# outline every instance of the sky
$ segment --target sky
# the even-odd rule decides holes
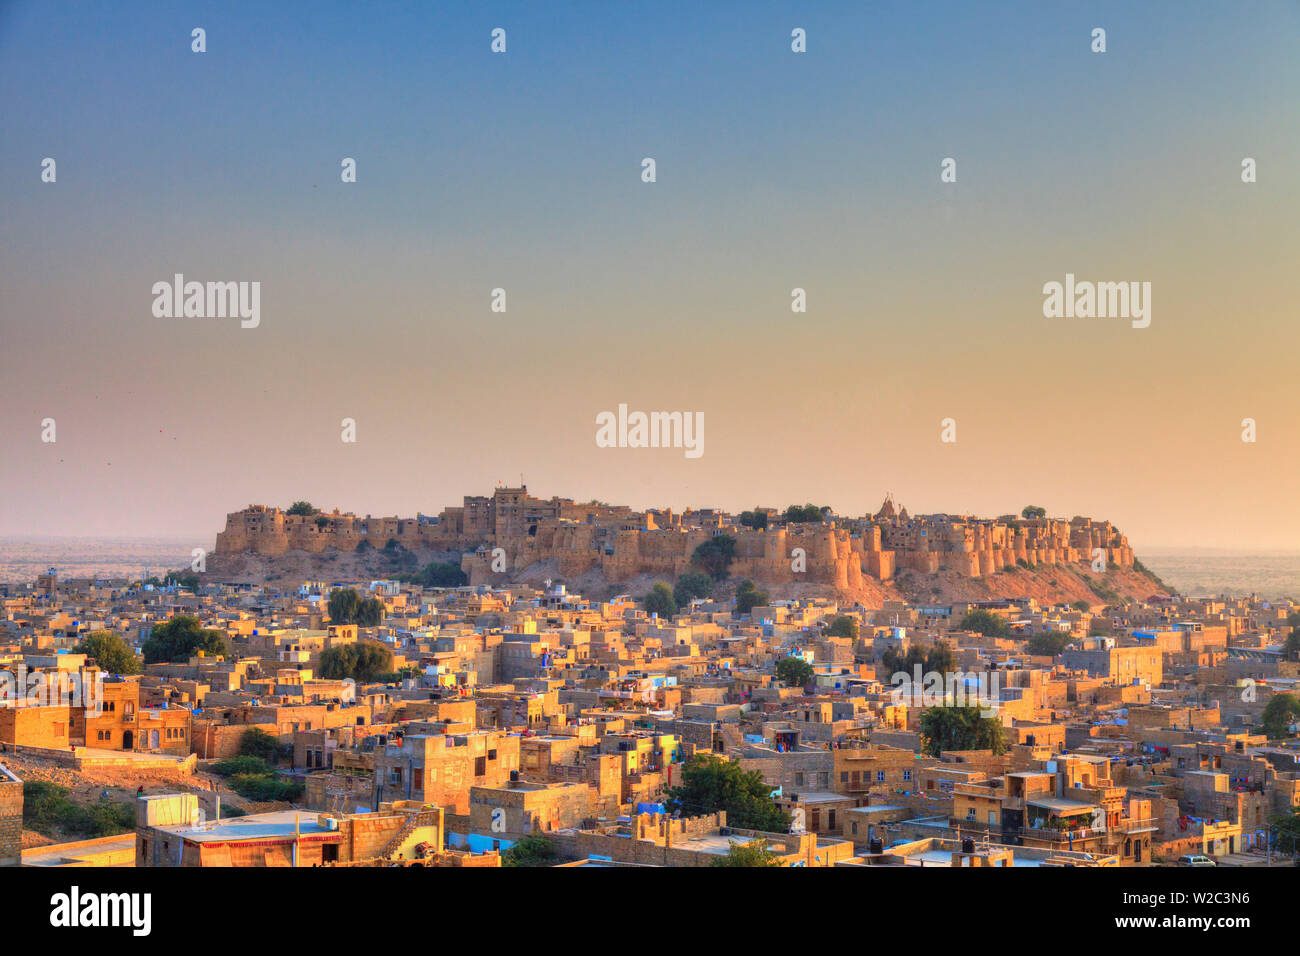
[[[232,510],[301,500],[366,515],[426,515],[522,477],[532,493],[648,506],[749,508],[811,501],[853,515],[876,510],[887,491],[912,511],[1001,515],[1034,503],[1057,515],[1111,519],[1141,547],[1300,548],[1300,405],[1296,385],[1300,259],[1300,2],[960,3],[84,3],[0,1],[0,535],[188,535],[209,543]],[[155,317],[153,286],[179,272],[188,280],[260,282],[260,320]],[[1149,328],[1122,318],[1045,318],[1043,285],[1081,280],[1151,282]],[[705,449],[597,447],[596,416],[619,407],[703,414]],[[806,290],[807,312],[791,312],[792,289]],[[807,52],[792,52],[792,29],[806,30]],[[356,160],[356,182],[341,181],[342,159]],[[206,52],[191,51],[193,28],[206,30]],[[943,159],[956,160],[956,182],[941,182]],[[506,30],[506,52],[491,51],[493,29]],[[44,158],[56,160],[56,182],[41,181]],[[1244,158],[1255,159],[1257,181],[1242,182]],[[1091,51],[1096,27],[1106,30],[1106,52]],[[496,288],[506,289],[506,312],[491,311]],[[356,442],[342,441],[342,419],[355,421]],[[642,181],[643,158],[655,159],[655,182]]]

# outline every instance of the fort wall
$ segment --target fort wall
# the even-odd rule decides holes
[[[759,530],[740,526],[725,512],[635,512],[624,506],[533,498],[524,488],[497,488],[492,496],[467,496],[462,506],[445,509],[437,518],[359,517],[349,513],[294,514],[259,504],[230,514],[216,542],[217,553],[251,552],[272,557],[295,551],[314,553],[400,546],[411,551],[459,551],[471,583],[499,583],[515,571],[552,560],[561,576],[574,577],[597,570],[613,582],[643,575],[676,577],[688,569],[697,546],[724,532],[736,541],[731,573],[767,584],[809,582],[850,590],[870,581],[890,581],[902,568],[930,574],[945,570],[976,579],[1016,565],[1134,566],[1134,555],[1124,536],[1108,522],[1089,519],[1015,518],[982,519],[949,515],[912,515],[896,512],[890,500],[875,517],[783,525]]]

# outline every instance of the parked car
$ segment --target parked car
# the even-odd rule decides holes
[[[1212,867],[1217,865],[1213,860],[1208,857],[1201,855],[1183,855],[1178,858],[1177,865],[1181,867]]]

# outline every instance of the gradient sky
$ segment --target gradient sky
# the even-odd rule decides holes
[[[303,498],[367,515],[430,513],[523,475],[532,492],[649,506],[779,506],[811,500],[853,514],[876,509],[887,489],[912,510],[1003,514],[1029,504],[1116,521],[1136,546],[1300,547],[1300,416],[1296,364],[1300,333],[1300,3],[843,3],[77,3],[0,1],[0,535],[191,535],[208,544],[230,510]],[[244,331],[234,319],[155,319],[150,286],[179,272],[191,279],[261,281],[261,327]],[[706,454],[595,447],[595,415],[618,406],[704,412]],[[1152,326],[1137,331],[1122,319],[1044,319],[1042,284],[1065,277],[1152,282]],[[808,314],[790,313],[790,289],[807,289]],[[359,443],[340,442],[341,418],[357,419]],[[941,418],[957,419],[957,444],[939,442]],[[358,183],[340,183],[341,158],[357,159]],[[957,159],[958,183],[940,184],[939,162]],[[489,32],[508,30],[508,53],[492,55]],[[39,181],[44,156],[58,160],[57,184]],[[640,182],[643,156],[657,159],[658,183]],[[508,313],[489,311],[492,288],[507,289]],[[793,27],[807,29],[808,53],[789,51]],[[194,26],[206,28],[208,53],[189,52]],[[1094,26],[1106,28],[1108,53],[1089,52]],[[1244,156],[1258,160],[1258,183],[1240,182]],[[1242,418],[1257,419],[1258,443],[1240,441]],[[58,442],[40,442],[42,418],[57,419]]]

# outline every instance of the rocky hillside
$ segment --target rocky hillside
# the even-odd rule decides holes
[[[864,586],[840,593],[826,584],[765,585],[775,600],[823,596],[880,608],[885,600],[903,600],[919,605],[1032,597],[1043,603],[1086,601],[1102,605],[1124,599],[1141,600],[1170,591],[1146,571],[1134,569],[1114,570],[1095,575],[1085,565],[1013,567],[982,578],[970,578],[949,570],[928,574],[906,569],[886,583],[868,579]],[[350,553],[330,550],[317,554],[294,550],[273,558],[248,552],[209,555],[207,577],[212,580],[228,583],[292,586],[305,581],[348,582],[383,578],[416,571],[432,561],[459,563],[459,553],[447,552],[369,549]],[[543,587],[546,581],[563,581],[574,591],[600,600],[623,592],[643,596],[660,578],[643,574],[624,581],[609,581],[598,569],[567,580],[559,574],[554,559],[534,564],[513,575],[502,575],[500,583]],[[735,588],[732,581],[723,590]]]

